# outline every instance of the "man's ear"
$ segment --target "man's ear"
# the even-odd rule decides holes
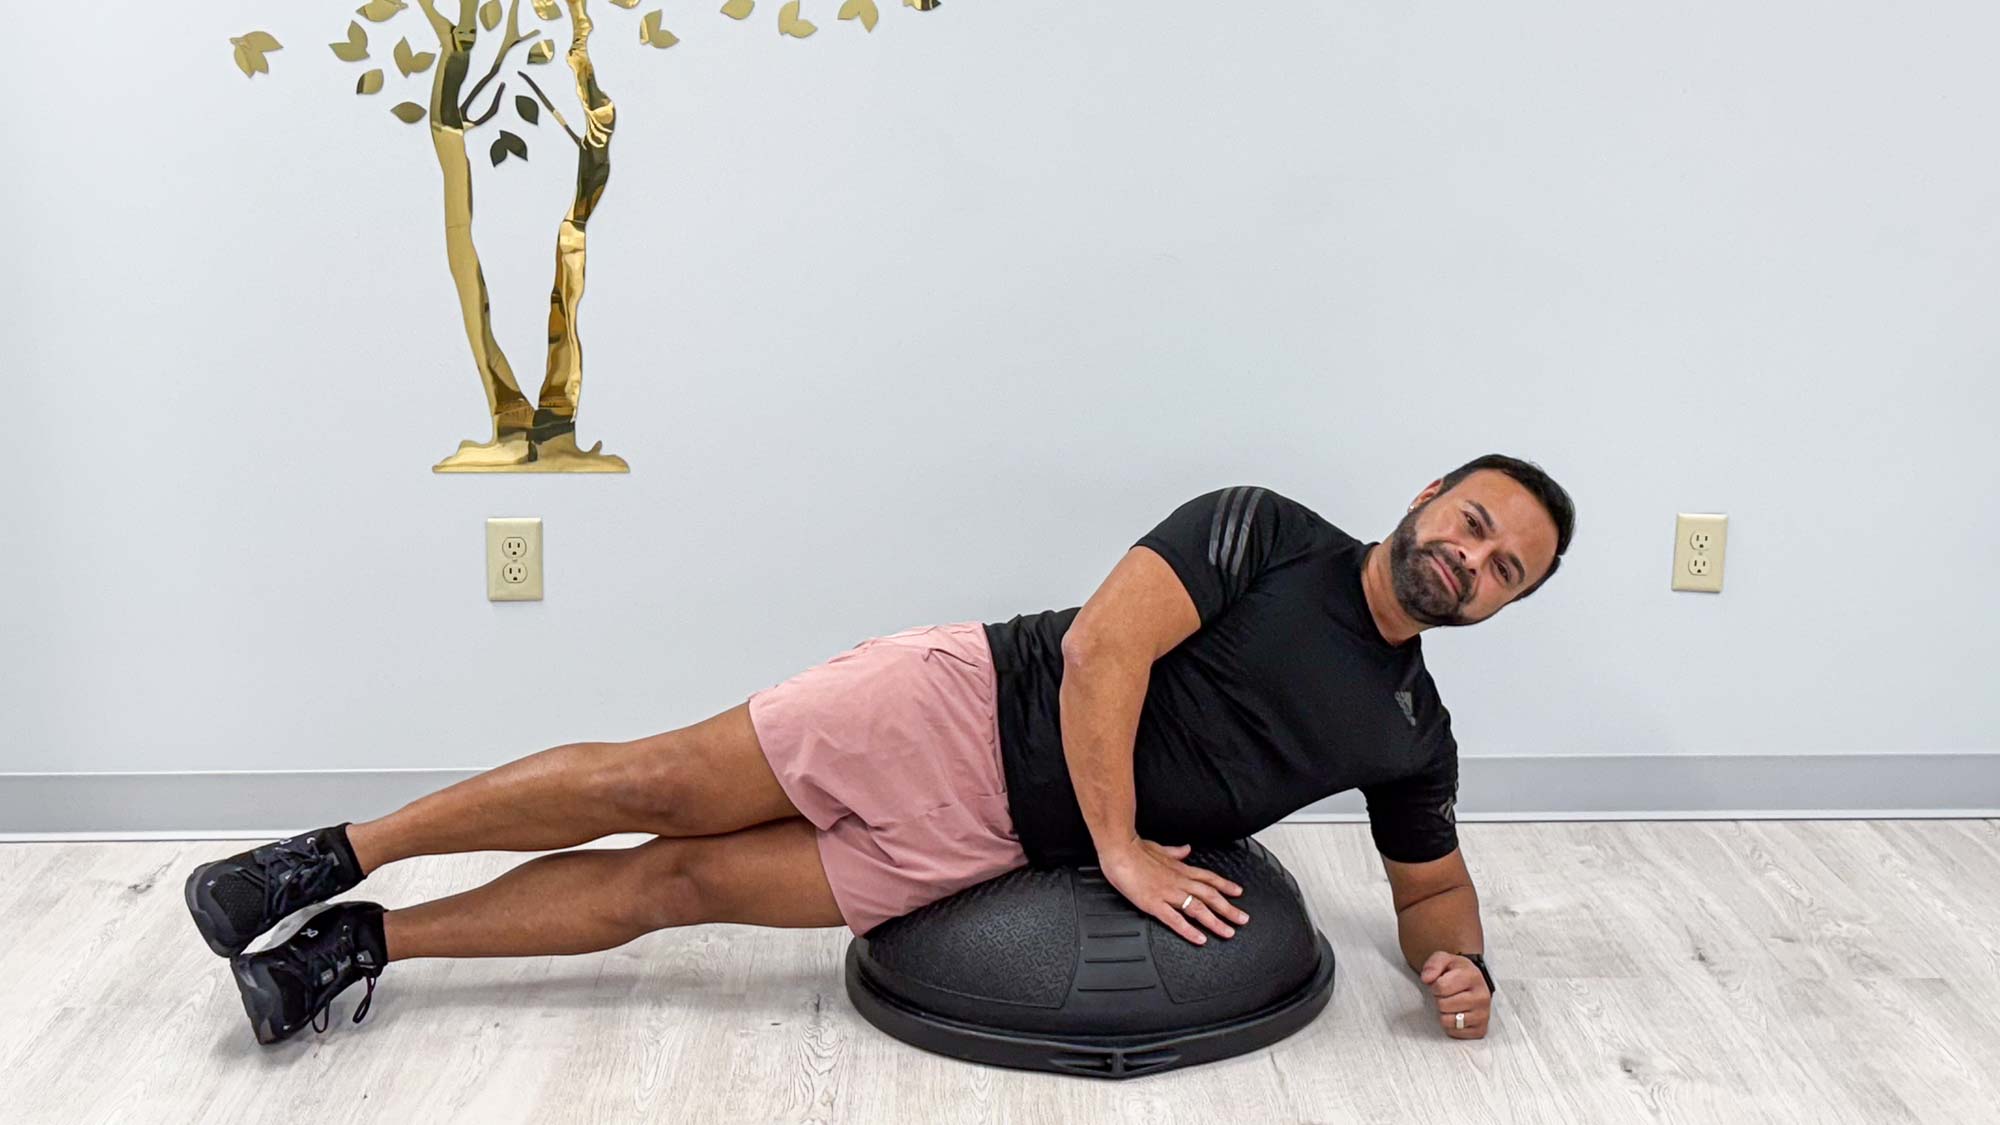
[[[1412,501],[1409,510],[1413,510],[1423,504],[1436,497],[1442,490],[1443,478],[1438,478],[1425,487]]]

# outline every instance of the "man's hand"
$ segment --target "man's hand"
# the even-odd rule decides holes
[[[1106,880],[1139,909],[1152,916],[1192,943],[1203,944],[1207,938],[1188,921],[1194,918],[1227,939],[1235,932],[1226,919],[1240,925],[1249,923],[1249,916],[1224,896],[1241,896],[1242,887],[1213,872],[1180,862],[1192,850],[1188,844],[1167,846],[1134,837],[1124,848],[1099,849],[1099,867]],[[1188,904],[1184,914],[1180,907],[1183,902]]]
[[[1484,1038],[1490,1019],[1491,994],[1479,969],[1468,958],[1444,951],[1429,954],[1419,974],[1420,980],[1431,988],[1439,1013],[1439,1022],[1449,1036],[1460,1039]],[[1456,1013],[1464,1013],[1464,1028],[1457,1028]]]

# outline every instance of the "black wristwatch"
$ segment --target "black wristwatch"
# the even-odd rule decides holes
[[[1498,991],[1481,953],[1458,953],[1454,955],[1464,957],[1474,963],[1484,978],[1490,993]]]

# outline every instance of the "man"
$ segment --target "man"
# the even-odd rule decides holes
[[[518,956],[599,951],[663,927],[718,921],[789,927],[848,925],[856,932],[1024,863],[1093,863],[1138,908],[1196,944],[1249,922],[1228,879],[1181,862],[1192,842],[1239,839],[1330,793],[1359,787],[1390,884],[1404,956],[1432,992],[1442,1028],[1457,1039],[1484,1036],[1491,1002],[1476,895],[1455,834],[1456,744],[1420,650],[1423,629],[1477,623],[1531,593],[1554,573],[1574,531],[1570,497],[1534,464],[1495,454],[1469,462],[1422,489],[1386,543],[1361,543],[1287,496],[1245,484],[1190,499],[1135,544],[1083,606],[994,622],[922,627],[868,640],[702,723],[631,742],[570,744],[525,757],[425,797],[377,821],[338,824],[200,866],[187,878],[187,903],[206,942],[230,962],[259,1041],[277,1042],[312,1022],[354,980],[373,986],[387,961],[429,956]],[[286,942],[253,954],[244,949],[290,913],[344,892],[382,864],[413,856],[479,850],[548,851],[622,832],[658,834],[636,848],[566,851],[533,859],[481,888],[401,910],[348,901],[315,915]]]

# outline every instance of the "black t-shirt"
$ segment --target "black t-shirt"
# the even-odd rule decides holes
[[[1449,718],[1423,662],[1419,637],[1392,647],[1377,630],[1363,594],[1362,566],[1370,548],[1296,502],[1268,489],[1244,485],[1209,492],[1184,503],[1137,543],[1159,553],[1179,576],[1199,613],[1201,628],[1153,664],[1135,738],[1136,829],[1141,837],[1168,845],[1240,839],[1329,794],[1359,787],[1364,796],[1374,843],[1383,856],[1402,862],[1427,862],[1457,848],[1454,809],[1459,768]],[[1062,638],[1081,606],[984,624],[994,657],[1002,756],[1015,828],[1028,859],[1036,865],[1095,862],[1095,851],[1076,798],[1062,746],[1059,712]]]

